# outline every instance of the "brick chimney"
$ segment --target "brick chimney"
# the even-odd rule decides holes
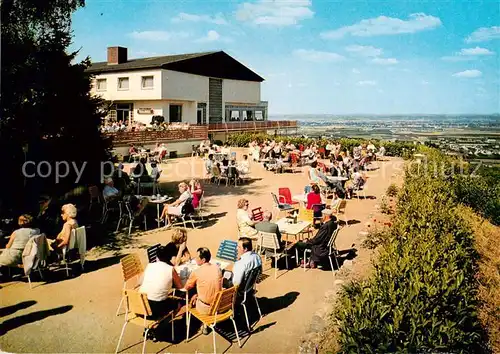
[[[127,56],[127,48],[123,47],[116,46],[114,47],[108,47],[107,50],[107,61],[108,65],[114,65],[124,63],[126,63],[128,59]]]

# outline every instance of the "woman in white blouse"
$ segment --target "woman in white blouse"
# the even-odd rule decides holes
[[[256,238],[258,231],[253,227],[256,223],[252,218],[248,212],[249,204],[248,200],[244,199],[240,199],[238,202],[237,219],[238,229],[241,237]]]

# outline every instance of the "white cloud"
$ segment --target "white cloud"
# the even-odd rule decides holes
[[[421,83],[421,85],[428,85],[431,83],[425,80],[423,80],[419,83]]]
[[[368,57],[376,57],[382,54],[383,50],[382,49],[371,46],[354,45],[350,45],[345,48],[346,51],[357,54],[358,55]]]
[[[496,54],[488,49],[475,46],[475,48],[463,48],[460,52],[456,52],[453,56],[445,56],[440,59],[447,61],[459,62],[462,61],[469,61],[474,60],[480,57],[489,56]]]
[[[307,61],[318,62],[336,62],[341,61],[345,59],[342,55],[337,54],[337,53],[302,49],[298,49],[293,52],[293,55],[299,58]]]
[[[482,72],[478,70],[466,70],[464,71],[455,73],[451,76],[462,78],[476,78],[482,76]]]
[[[354,68],[352,70],[353,75],[354,74],[360,74],[361,73],[358,69]]]
[[[293,25],[297,25],[301,20],[313,18],[314,13],[311,9],[312,4],[312,0],[260,0],[253,2],[246,2],[240,5],[236,13],[236,18],[241,21],[248,22],[259,25],[264,25],[281,27]]]
[[[216,31],[214,30],[209,30],[206,35],[196,40],[196,42],[215,42],[219,41],[220,42],[229,42],[233,41],[229,38],[223,37]]]
[[[181,38],[185,38],[189,37],[189,33],[183,32],[158,31],[157,31],[135,31],[127,34],[134,39],[150,41],[169,41],[175,39]]]
[[[366,80],[362,81],[358,81],[357,84],[359,86],[376,86],[377,84],[377,82],[372,80]]]
[[[215,24],[220,25],[227,25],[228,23],[224,18],[224,16],[220,13],[216,14],[215,16],[205,15],[201,15],[191,14],[182,12],[172,19],[172,22],[176,23],[183,22],[203,22]]]
[[[475,31],[468,37],[465,40],[466,43],[483,42],[495,39],[500,39],[500,26],[493,26],[491,27],[484,27],[480,28]]]
[[[338,39],[348,35],[356,37],[367,37],[385,35],[391,35],[407,33],[415,33],[420,31],[429,30],[438,27],[442,24],[439,18],[422,13],[410,14],[408,21],[397,18],[382,16],[375,18],[362,20],[355,24],[334,30],[321,33],[321,37],[328,39]]]
[[[393,58],[375,58],[371,60],[372,63],[380,65],[394,65],[399,63],[399,61],[397,59]]]
[[[459,54],[465,56],[477,56],[492,55],[496,54],[494,52],[489,50],[485,48],[477,47],[477,46],[474,48],[470,48],[462,49]]]

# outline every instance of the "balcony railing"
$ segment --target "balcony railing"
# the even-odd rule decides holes
[[[209,123],[208,128],[209,132],[226,131],[258,131],[270,129],[279,129],[294,128],[298,128],[297,121],[247,121],[245,122],[238,122],[216,123]]]
[[[139,131],[125,132],[103,133],[104,136],[112,138],[113,146],[126,145],[131,143],[136,144],[145,144],[149,143],[173,141],[192,140],[201,140],[208,139],[208,125],[195,125],[190,127],[187,129],[182,129],[158,131]]]

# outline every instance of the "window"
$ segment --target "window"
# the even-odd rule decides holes
[[[240,111],[234,110],[232,110],[231,113],[230,120],[233,121],[238,121],[240,118]]]
[[[129,79],[128,77],[124,77],[122,78],[118,78],[118,90],[128,90],[129,88]]]
[[[264,120],[263,115],[263,111],[255,111],[255,120],[260,121]]]
[[[182,122],[182,105],[169,104],[169,121],[170,123],[177,122]]]
[[[97,79],[96,82],[96,90],[99,91],[106,91],[107,87],[107,80],[105,79]]]
[[[243,121],[253,121],[253,111],[249,110],[245,110],[247,111],[243,111]]]
[[[142,89],[152,89],[154,86],[154,76],[143,76],[141,82],[142,80]]]

